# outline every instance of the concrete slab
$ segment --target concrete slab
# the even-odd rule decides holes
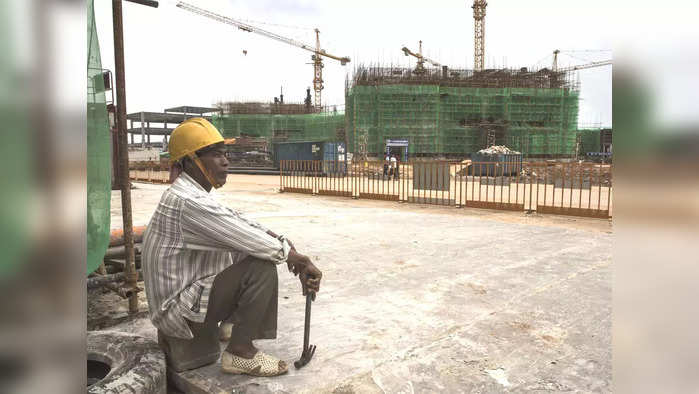
[[[224,375],[217,364],[171,376],[184,392],[433,392],[568,391],[611,391],[611,222],[599,220],[532,216],[518,213],[422,206],[413,204],[274,193],[275,177],[231,175],[228,184],[217,193],[226,204],[243,210],[277,232],[290,236],[300,252],[311,256],[324,274],[321,292],[313,306],[310,341],[318,347],[314,359],[304,368],[274,379]],[[255,342],[258,347],[291,362],[299,357],[302,348],[304,302],[297,279],[280,266],[280,294],[278,339]],[[137,184],[135,224],[145,224],[165,186]],[[133,321],[120,328],[148,334],[155,332],[147,321]]]

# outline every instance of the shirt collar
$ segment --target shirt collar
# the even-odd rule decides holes
[[[182,172],[177,179],[176,182],[182,183],[185,187],[189,188],[193,188],[197,191],[207,195],[210,194],[195,180],[185,172]]]

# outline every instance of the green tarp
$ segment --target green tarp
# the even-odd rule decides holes
[[[35,200],[36,191],[34,179],[36,161],[35,154],[31,150],[32,131],[29,126],[29,93],[23,81],[27,75],[16,55],[18,53],[17,40],[13,40],[10,19],[11,15],[9,2],[0,2],[0,42],[0,115],[3,120],[3,139],[0,145],[0,179],[2,183],[0,190],[0,279],[7,280],[16,274],[31,250],[30,233],[28,224],[31,213],[30,205]]]
[[[111,141],[106,106],[99,45],[94,16],[94,0],[89,0],[87,11],[87,49],[88,53],[87,64],[87,231],[87,274],[93,272],[101,263],[109,243],[110,221],[111,175]]]

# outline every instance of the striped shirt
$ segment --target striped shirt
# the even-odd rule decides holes
[[[212,284],[216,275],[231,265],[239,262],[249,255],[278,264],[286,261],[290,248],[284,237],[275,238],[266,233],[268,229],[256,222],[242,216],[239,212],[223,206],[211,195],[186,173],[182,173],[164,193],[144,235],[142,257],[142,270],[151,319],[154,325],[166,335],[187,339],[194,338],[184,318],[197,322],[203,322],[205,318]]]

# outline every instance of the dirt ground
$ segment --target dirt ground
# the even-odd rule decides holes
[[[313,360],[304,368],[274,379],[223,375],[216,364],[173,376],[181,390],[192,392],[230,392],[238,389],[253,392],[492,392],[546,390],[563,391],[611,391],[611,221],[513,212],[435,206],[285,193],[278,193],[279,176],[229,175],[228,184],[215,192],[222,203],[240,210],[293,241],[300,252],[309,255],[325,275],[311,318],[311,343],[319,347]],[[278,339],[257,342],[257,346],[290,362],[298,358],[302,347],[304,302],[297,280],[280,265]],[[134,225],[146,225],[167,185],[135,183],[132,193]],[[155,329],[144,316],[110,327],[155,338]],[[112,194],[112,228],[121,227],[119,194]]]

